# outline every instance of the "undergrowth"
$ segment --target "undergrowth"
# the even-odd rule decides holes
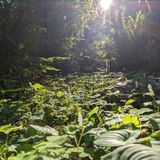
[[[105,73],[95,73],[93,74],[74,74],[66,76],[50,77],[45,77],[37,83],[31,82],[19,90],[15,87],[9,92],[5,88],[1,89],[0,112],[0,160],[76,160],[124,160],[159,159],[160,153],[159,147],[160,145],[160,83],[160,77],[141,73],[133,74],[111,73],[106,75]]]

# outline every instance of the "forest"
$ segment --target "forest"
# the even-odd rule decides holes
[[[160,0],[0,0],[0,160],[159,160],[160,154]]]

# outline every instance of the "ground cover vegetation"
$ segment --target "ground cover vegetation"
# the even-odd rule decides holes
[[[103,10],[99,0],[28,0],[0,0],[0,160],[117,160],[158,160],[160,155],[160,80],[159,70],[160,64],[160,50],[159,46],[160,34],[160,14],[159,10],[153,8],[151,3],[156,1],[142,1],[141,3],[146,5],[145,10],[137,7],[134,12],[129,8],[130,2],[138,3],[137,1],[123,0],[115,0],[109,10]]]
[[[120,159],[125,160],[132,159],[136,160],[143,159],[158,159],[160,154],[159,147],[159,131],[160,123],[159,118],[160,102],[159,87],[160,81],[159,77],[142,73],[125,75],[121,73],[111,74],[102,73],[98,72],[93,74],[75,75],[71,74],[64,77],[50,77],[46,78],[41,82],[32,84],[32,83],[19,92],[2,94],[8,99],[2,99],[0,105],[0,141],[1,147],[0,158],[13,160],[48,159],[74,159],[97,159],[107,160],[112,159],[118,160]]]

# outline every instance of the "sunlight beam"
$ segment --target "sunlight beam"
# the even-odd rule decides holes
[[[112,0],[100,0],[100,5],[103,10],[108,10],[110,7],[112,3]]]

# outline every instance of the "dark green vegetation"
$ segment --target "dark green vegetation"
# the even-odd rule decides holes
[[[83,71],[88,72],[96,71],[94,70],[105,65],[105,60],[108,59],[111,61],[111,71],[132,70],[140,70],[159,71],[160,63],[159,47],[160,35],[160,24],[159,20],[160,14],[159,10],[155,8],[150,8],[149,4],[145,11],[138,11],[138,2],[137,4],[137,8],[127,8],[127,4],[132,1],[128,0],[122,2],[122,0],[115,0],[113,8],[108,11],[103,11],[99,4],[99,0],[83,0],[85,1],[77,0],[57,0],[53,1],[49,0],[31,0],[27,1],[23,0],[0,0],[0,74],[8,74],[17,75],[22,78],[26,77],[26,74],[32,72],[34,74],[39,64],[42,70],[39,58],[41,57],[45,58],[57,56],[67,57],[67,60],[59,65],[63,69],[67,68],[67,72]],[[134,14],[130,15],[133,10],[137,10]],[[30,73],[29,80],[33,77]],[[50,67],[46,70],[53,70]],[[44,68],[46,69],[46,64]]]
[[[137,12],[132,12],[131,7],[127,8],[130,4],[131,0],[115,0],[112,7],[108,11],[103,11],[98,0],[0,0],[0,160],[159,160],[160,154],[160,79],[159,71],[160,65],[160,47],[159,43],[160,39],[160,14],[159,10],[152,8],[147,0],[142,3],[147,6],[144,10],[134,8]]]
[[[159,149],[160,145],[159,139],[160,119],[160,77],[156,77],[148,74],[131,74],[125,75],[121,73],[112,73],[107,75],[104,73],[89,74],[81,75],[76,74],[63,77],[52,77],[44,78],[42,82],[28,85],[22,91],[4,95],[9,99],[2,99],[0,105],[0,142],[1,146],[0,153],[0,159],[19,160],[48,160],[63,160],[67,159],[78,160],[87,160],[92,159],[97,160],[101,158],[103,160],[125,160],[132,159],[137,160],[141,159],[150,160],[159,159],[160,153]]]

